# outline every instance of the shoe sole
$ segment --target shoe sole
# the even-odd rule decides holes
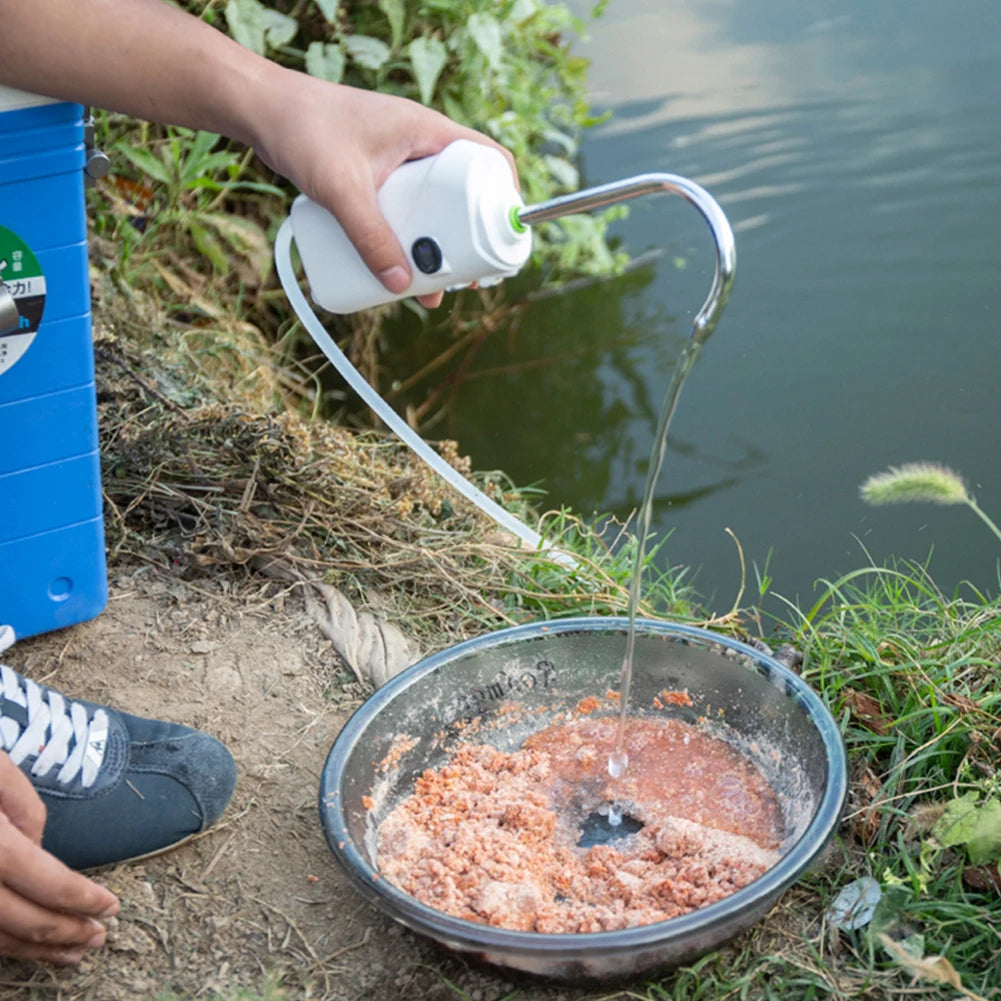
[[[171,844],[155,850],[110,862],[101,863],[82,868],[78,871],[84,873],[90,873],[108,869],[121,865],[129,865],[144,861],[164,855],[179,849],[207,833],[207,831],[199,831]]]

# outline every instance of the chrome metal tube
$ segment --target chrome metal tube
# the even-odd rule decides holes
[[[707,298],[693,321],[692,338],[700,344],[705,342],[713,331],[728,297],[734,278],[736,255],[733,233],[727,218],[714,198],[701,186],[681,176],[664,173],[649,173],[587,189],[526,207],[518,212],[518,220],[525,225],[532,225],[564,216],[588,211],[646,194],[666,192],[683,197],[697,208],[710,227],[716,248],[716,263],[714,279]]]

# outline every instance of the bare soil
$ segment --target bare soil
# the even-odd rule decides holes
[[[72,969],[6,961],[0,968],[0,998],[21,999],[257,998],[376,999],[497,999],[508,996],[561,999],[591,996],[533,982],[518,987],[498,973],[472,967],[381,916],[356,896],[325,846],[317,805],[320,775],[330,746],[342,725],[367,692],[339,662],[328,640],[307,615],[298,590],[264,579],[235,589],[230,579],[184,581],[146,563],[113,568],[108,607],[96,620],[18,643],[4,658],[29,676],[74,695],[111,704],[126,711],[179,721],[211,732],[230,746],[239,766],[239,780],[232,803],[217,827],[178,849],[141,863],[113,867],[94,874],[121,897],[122,908],[106,947]]]

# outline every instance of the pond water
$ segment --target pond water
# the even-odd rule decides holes
[[[910,505],[869,509],[857,494],[868,474],[912,460],[939,460],[964,474],[983,509],[1001,520],[999,321],[1001,317],[1001,9],[994,0],[821,0],[795,5],[768,0],[631,0],[612,4],[576,50],[592,59],[593,106],[614,115],[585,139],[582,184],[597,184],[652,170],[682,174],[702,184],[718,198],[736,232],[738,259],[735,289],[682,394],[656,499],[653,530],[669,537],[661,557],[696,571],[695,586],[717,612],[729,608],[739,583],[739,563],[726,527],[738,536],[749,564],[768,565],[773,592],[808,605],[818,592],[814,583],[896,555],[930,562],[934,579],[948,591],[963,579],[996,593],[1000,545],[969,509]],[[628,517],[639,503],[656,418],[680,345],[710,285],[713,257],[710,233],[691,205],[663,194],[636,201],[616,232],[634,256],[655,248],[658,259],[622,278],[538,302],[519,324],[490,338],[452,389],[446,415],[427,436],[455,436],[478,469],[502,468],[520,485],[538,483],[551,506]]]

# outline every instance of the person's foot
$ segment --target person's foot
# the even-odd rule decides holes
[[[85,701],[67,699],[55,690],[32,681],[0,663],[0,746],[29,778],[48,809],[42,846],[70,867],[84,869],[159,853],[184,841],[213,824],[229,803],[237,779],[234,761],[226,747],[210,735],[178,724],[137,717]],[[0,654],[14,642],[13,629],[0,625]]]

